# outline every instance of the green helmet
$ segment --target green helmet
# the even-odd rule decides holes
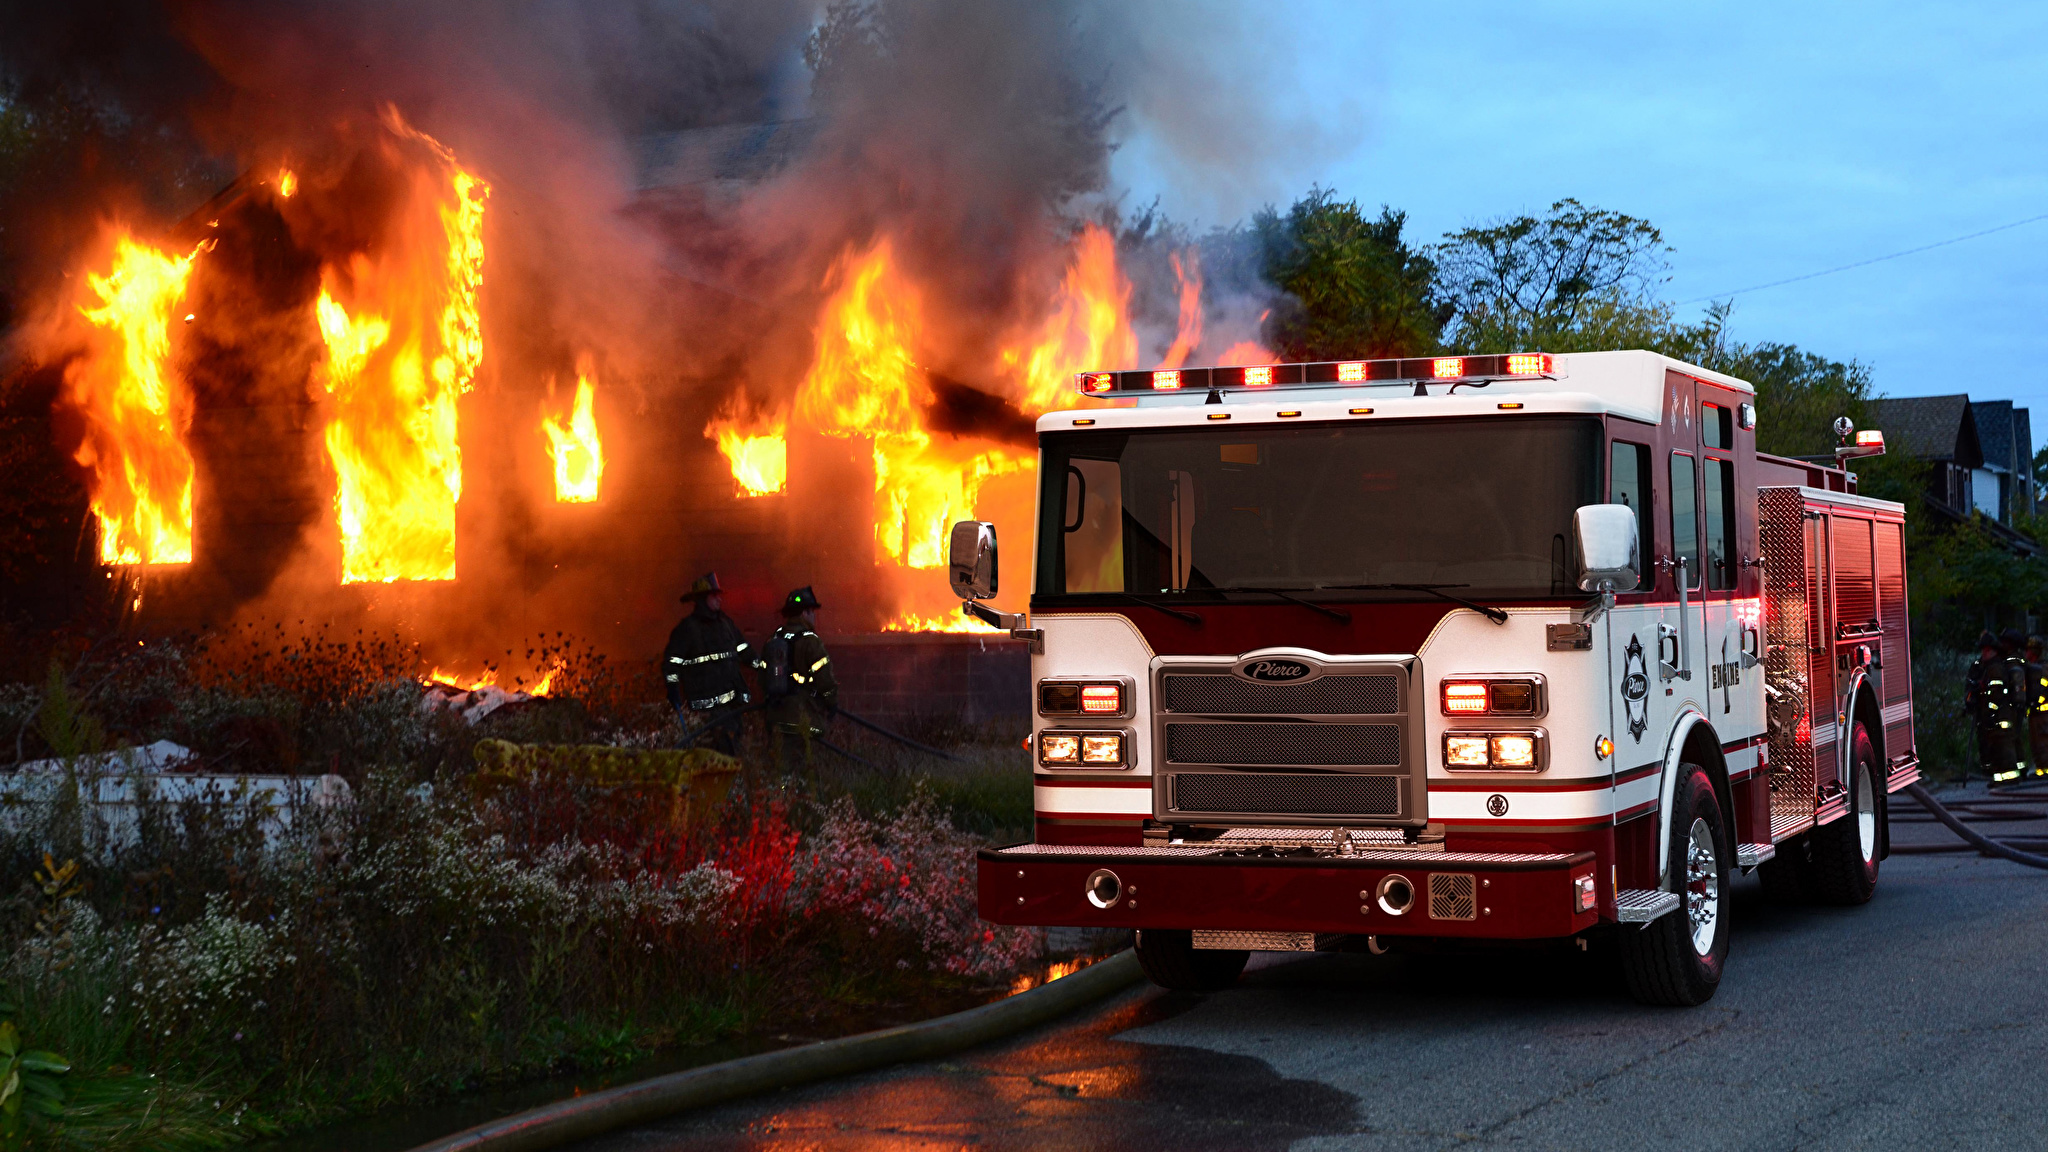
[[[811,586],[806,585],[789,593],[781,607],[782,614],[787,617],[794,616],[808,610],[820,609],[821,605]]]

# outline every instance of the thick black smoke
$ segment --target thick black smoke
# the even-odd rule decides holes
[[[1215,59],[1203,37],[1237,27],[1202,4],[1162,8],[1064,0],[876,0],[819,4],[794,0],[444,0],[259,3],[254,0],[78,0],[0,8],[0,109],[17,130],[0,179],[0,276],[13,304],[52,299],[104,218],[165,231],[235,177],[291,164],[316,172],[349,171],[351,150],[388,104],[491,182],[486,365],[462,411],[465,463],[459,593],[423,589],[393,613],[463,649],[524,631],[561,628],[599,637],[618,652],[646,649],[686,576],[710,566],[737,573],[741,607],[769,603],[781,585],[832,580],[791,565],[872,546],[860,516],[792,515],[790,534],[763,542],[699,430],[735,391],[771,405],[792,395],[806,367],[827,272],[841,255],[886,234],[931,301],[936,431],[991,427],[993,439],[1022,439],[1025,425],[992,376],[998,342],[1045,308],[1080,222],[1123,219],[1109,164],[1117,142],[1156,123],[1166,143],[1200,141],[1189,163],[1249,161],[1253,144],[1218,157],[1217,133],[1256,138],[1244,101],[1163,99],[1156,61]],[[618,487],[598,509],[561,509],[538,498],[537,406],[582,356],[595,359]],[[749,178],[647,188],[647,141],[656,134],[777,121],[803,125],[781,167]],[[263,613],[283,602],[345,616],[362,591],[336,590],[314,539],[327,528],[300,492],[304,555],[237,578],[229,600]],[[1171,338],[1175,307],[1165,258],[1175,231],[1126,231],[1137,313],[1164,324],[1140,352],[1150,358]],[[214,367],[246,403],[292,411],[308,403],[297,368],[247,369],[231,335]],[[308,292],[303,264],[268,265],[245,252],[248,275]],[[261,330],[265,342],[307,333],[304,317]],[[276,227],[254,208],[234,226],[254,238]],[[1217,108],[1216,132],[1204,135],[1189,114]],[[858,604],[871,590],[850,586],[836,602]]]

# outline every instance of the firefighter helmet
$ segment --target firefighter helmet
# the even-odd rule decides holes
[[[722,594],[723,589],[715,572],[708,572],[695,580],[688,591],[682,598],[685,602],[699,599],[714,594]]]
[[[806,585],[790,592],[781,606],[781,612],[785,617],[794,616],[808,610],[820,609],[821,605],[811,586]]]

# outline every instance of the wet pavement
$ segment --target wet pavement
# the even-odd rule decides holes
[[[1628,1001],[1610,962],[1598,953],[1505,951],[1473,956],[1264,956],[1236,989],[1204,997],[1137,989],[1080,1018],[961,1056],[736,1102],[574,1146],[580,1152],[926,1149],[1119,1149],[1642,1148],[2048,1147],[2048,1114],[2029,1085],[2048,1060],[2048,873],[1971,854],[1901,854],[1885,862],[1878,896],[1864,908],[1788,908],[1768,902],[1752,878],[1737,884],[1730,971],[1714,1001],[1696,1010],[1648,1009]],[[1975,789],[1992,837],[2048,836],[2048,793],[2032,816]],[[1954,837],[1908,817],[1919,808],[1900,796],[1894,842],[1932,847]]]

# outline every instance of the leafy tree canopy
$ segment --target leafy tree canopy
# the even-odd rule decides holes
[[[1451,233],[1433,250],[1443,278],[1441,287],[1453,307],[1453,343],[1474,352],[1503,352],[1556,345],[1549,337],[1580,334],[1601,321],[1597,312],[1654,305],[1656,291],[1667,277],[1666,247],[1660,232],[1646,221],[1613,211],[1589,207],[1569,198],[1556,202],[1543,217],[1523,215]],[[1533,345],[1509,346],[1507,338],[1536,339]]]
[[[1428,255],[1404,242],[1405,214],[1383,206],[1376,219],[1364,213],[1355,201],[1340,201],[1329,189],[1313,188],[1283,215],[1269,206],[1255,215],[1252,226],[1266,278],[1290,296],[1269,321],[1266,337],[1285,360],[1314,361],[1425,355],[1436,351],[1448,310],[1437,297],[1437,268]]]

